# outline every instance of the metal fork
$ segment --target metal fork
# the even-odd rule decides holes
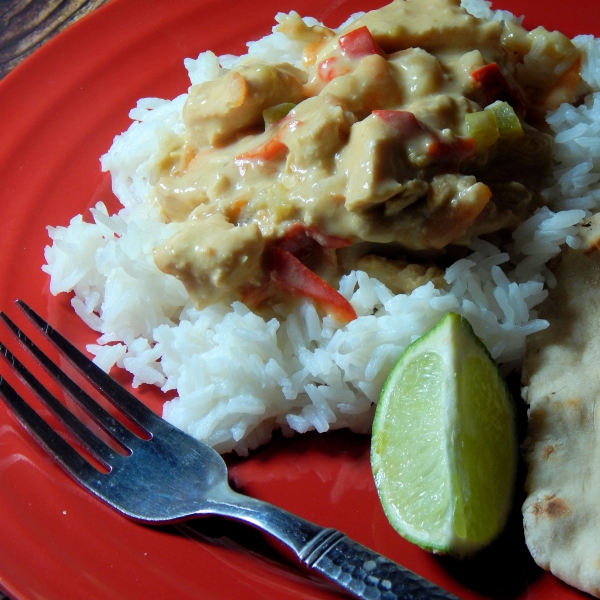
[[[330,579],[360,599],[457,599],[453,595],[377,553],[355,542],[339,531],[314,524],[268,503],[238,493],[229,488],[226,464],[217,452],[164,421],[93,363],[22,301],[16,302],[25,314],[42,332],[113,405],[147,433],[143,440],[108,412],[59,368],[2,312],[0,317],[20,342],[100,427],[125,449],[124,453],[117,452],[103,441],[44,387],[20,361],[0,342],[0,352],[12,368],[76,438],[109,472],[100,471],[40,417],[4,379],[0,376],[0,394],[25,427],[77,482],[127,517],[149,524],[161,524],[204,515],[216,515],[245,522],[271,534],[292,550],[301,562]]]

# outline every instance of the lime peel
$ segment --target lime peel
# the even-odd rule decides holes
[[[384,385],[375,415],[371,448],[371,461],[376,487],[388,520],[403,537],[429,551],[463,557],[474,554],[492,542],[504,529],[512,506],[516,475],[518,450],[514,402],[496,364],[465,318],[450,312],[431,330],[408,347],[392,369]]]

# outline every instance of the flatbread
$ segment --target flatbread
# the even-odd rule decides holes
[[[540,308],[540,317],[550,321],[550,328],[530,337],[523,369],[523,396],[528,404],[528,432],[525,444],[525,456],[528,469],[526,484],[527,497],[523,509],[526,543],[535,561],[564,581],[600,598],[600,252],[597,247],[597,223],[588,223],[588,248],[584,251],[568,250],[561,254],[552,268],[558,283]]]

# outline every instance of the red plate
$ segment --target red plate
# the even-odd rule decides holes
[[[317,0],[238,0],[228,4],[211,0],[113,0],[56,37],[0,82],[0,190],[2,194],[0,250],[0,306],[13,314],[12,299],[23,298],[81,345],[94,338],[72,315],[66,297],[54,298],[49,294],[46,276],[41,271],[47,224],[66,224],[74,214],[83,212],[99,199],[110,199],[109,182],[100,172],[98,157],[108,149],[113,137],[129,125],[128,112],[142,96],[174,97],[188,88],[183,59],[210,48],[217,53],[244,53],[244,42],[269,33],[276,11],[296,10],[337,26],[352,12],[382,5],[380,0],[338,0],[328,3]],[[240,525],[209,518],[180,527],[148,528],[126,520],[79,488],[44,454],[2,405],[0,409],[0,587],[15,599],[105,600],[162,598],[227,600],[337,598],[344,595],[280,558],[260,535]],[[535,567],[524,546],[518,513],[504,538],[476,560],[460,563],[434,557],[403,541],[389,526],[377,500],[368,462],[369,438],[338,432],[327,436],[308,435],[274,442],[231,466],[232,479],[243,492],[272,502],[320,524],[344,530],[347,534],[449,589],[462,598],[579,598],[583,596]],[[588,17],[597,13],[596,0],[582,0],[566,5],[563,0],[498,0],[496,8],[506,8],[518,14],[527,11],[526,25],[559,29],[570,36],[580,33],[600,33],[600,26]],[[150,402],[157,402],[157,395],[147,391],[139,394]]]

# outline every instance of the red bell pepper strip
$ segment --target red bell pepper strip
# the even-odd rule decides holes
[[[397,131],[402,137],[424,132],[426,130],[417,119],[413,113],[409,111],[387,110],[375,110],[371,113],[376,117],[382,120]]]
[[[439,139],[434,139],[428,144],[427,149],[428,155],[442,162],[448,162],[459,163],[464,159],[472,157],[475,152],[475,142],[473,138],[467,137],[457,137],[453,143],[448,143],[444,142]]]
[[[287,147],[280,141],[278,134],[272,138],[252,149],[236,157],[234,161],[257,160],[267,160],[272,158],[278,154],[282,150]]]
[[[448,143],[441,141],[435,132],[430,131],[423,126],[412,112],[408,111],[384,110],[374,110],[373,115],[382,120],[396,131],[403,138],[424,134],[428,137],[427,148],[428,155],[437,160],[443,162],[453,162],[458,163],[464,159],[470,157],[474,154],[475,148],[474,139],[467,137],[457,137],[452,143]]]
[[[306,228],[302,223],[298,222],[289,227],[286,231],[283,237],[277,240],[274,245],[283,250],[290,253],[300,260],[305,262],[311,256],[317,246],[317,242],[306,234]]]
[[[321,246],[325,248],[340,248],[345,247],[351,244],[352,240],[348,238],[344,238],[327,234],[314,227],[308,226],[300,222],[294,222],[287,230],[279,242],[284,242],[296,240],[300,238],[310,238],[315,241]],[[283,248],[285,249],[293,253],[289,248]],[[278,242],[279,247],[281,247]]]
[[[322,61],[317,67],[319,76],[323,81],[328,82],[339,76],[344,75],[350,72],[350,68],[346,66],[341,65],[338,57],[332,56]]]
[[[496,63],[490,63],[473,71],[471,74],[472,79],[480,85],[485,98],[488,105],[498,100],[508,102],[517,113],[522,115],[525,110],[523,103],[511,87],[505,77]]]
[[[363,26],[340,37],[338,43],[343,55],[353,60],[362,58],[369,55],[377,54],[382,55],[382,51],[377,44],[366,26]]]
[[[250,160],[267,160],[273,158],[281,151],[286,148],[285,144],[281,141],[281,137],[284,131],[289,128],[295,128],[299,123],[299,121],[287,121],[273,137],[254,148],[243,153],[235,158],[235,162]]]
[[[322,247],[330,249],[336,249],[346,247],[352,244],[352,240],[348,238],[344,238],[327,234],[312,227],[303,226],[305,230],[305,235],[315,240]]]
[[[357,318],[356,312],[350,304],[342,295],[307,267],[291,253],[278,247],[273,247],[270,252],[271,279],[275,285],[289,293],[296,294],[309,298],[316,302],[320,307],[339,321],[348,322]]]
[[[276,294],[273,284],[270,280],[269,280],[257,285],[250,285],[244,290],[241,301],[250,308],[256,308],[266,300],[272,297]]]
[[[300,222],[296,222],[287,229],[283,237],[275,242],[275,246],[289,252],[302,261],[308,260],[317,245],[323,248],[330,249],[335,249],[345,247],[351,244],[352,240],[331,235],[324,233],[313,227],[310,227]]]
[[[340,37],[338,41],[338,45],[341,53],[330,57],[324,60],[318,64],[317,69],[319,77],[322,81],[329,82],[337,77],[351,72],[354,67],[352,61],[357,61],[367,56],[376,54],[383,55],[382,50],[377,44],[366,26],[363,26]]]

